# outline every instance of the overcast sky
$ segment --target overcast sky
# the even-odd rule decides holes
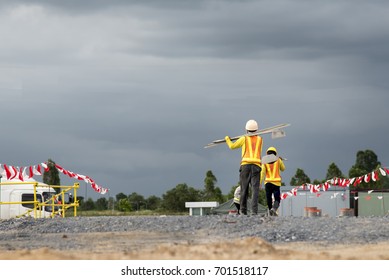
[[[288,184],[299,167],[312,179],[324,179],[329,165],[334,161],[346,176],[360,150],[372,149],[385,167],[389,161],[388,136],[389,73],[389,1],[305,1],[242,0],[196,1],[173,0],[135,1],[114,0],[52,1],[0,1],[0,92],[1,142],[0,163],[17,166],[26,166],[38,164],[50,158],[66,169],[93,178],[98,185],[109,189],[108,197],[121,192],[160,196],[182,182],[202,190],[206,172],[211,169],[218,180],[217,184],[225,194],[238,182],[240,150],[229,150],[225,144],[205,150],[204,145],[216,139],[243,134],[246,121],[255,118],[261,128],[289,122],[285,138],[273,139],[268,135],[264,135],[264,153],[269,146],[276,146],[280,155],[287,158],[283,180]],[[81,183],[81,194],[88,188],[87,193],[95,198],[103,197]],[[62,175],[61,179],[64,183],[69,181]]]

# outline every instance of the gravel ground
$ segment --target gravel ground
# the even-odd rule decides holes
[[[215,216],[149,216],[95,217],[77,217],[49,219],[35,219],[29,218],[0,220],[0,249],[6,250],[21,249],[33,249],[41,245],[35,240],[42,239],[42,234],[49,247],[62,246],[68,249],[83,245],[68,241],[66,245],[58,243],[58,236],[65,237],[69,235],[91,233],[110,233],[116,234],[126,232],[151,232],[163,235],[169,235],[177,238],[196,239],[196,236],[206,237],[210,240],[218,240],[251,237],[259,237],[268,242],[274,244],[301,242],[319,242],[324,244],[373,244],[384,241],[389,241],[389,217],[340,217],[336,218],[322,217],[281,217],[237,216],[228,215],[224,216],[215,215]],[[11,246],[18,241],[24,241],[22,246]],[[50,238],[56,239],[51,245]]]

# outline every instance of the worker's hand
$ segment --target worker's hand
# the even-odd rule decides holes
[[[230,138],[229,136],[225,136],[225,138],[223,138],[227,141],[231,139]]]

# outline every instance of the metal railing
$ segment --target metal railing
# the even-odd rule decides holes
[[[73,216],[76,217],[77,215],[77,208],[79,205],[79,201],[77,198],[77,191],[79,187],[79,183],[75,183],[71,186],[60,186],[43,184],[38,182],[15,182],[10,181],[6,182],[0,183],[0,188],[4,185],[33,185],[33,200],[26,200],[22,201],[22,197],[20,197],[20,201],[0,201],[0,207],[3,205],[8,205],[17,204],[22,205],[29,204],[33,204],[32,208],[20,214],[18,214],[14,217],[19,218],[25,216],[32,216],[36,219],[37,218],[48,217],[65,217],[68,209],[72,208]],[[43,195],[40,193],[45,187],[50,194],[50,190],[60,189],[54,194],[50,197],[44,200]],[[73,191],[73,197],[71,201],[70,198],[71,191]],[[38,194],[42,196],[42,200],[38,199]],[[43,211],[50,207],[51,211]],[[66,198],[66,194],[69,199],[64,199]],[[39,189],[40,192],[38,193],[38,187]],[[50,213],[49,215],[46,213]]]

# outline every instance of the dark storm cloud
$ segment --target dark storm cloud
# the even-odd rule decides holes
[[[297,168],[303,168],[312,179],[323,179],[329,164],[334,161],[346,174],[354,162],[357,151],[369,148],[375,151],[384,165],[389,161],[386,145],[387,140],[388,70],[388,3],[380,1],[328,1],[324,2],[312,1],[0,1],[0,33],[2,37],[0,48],[0,93],[3,105],[0,113],[3,123],[1,162],[16,165],[35,164],[50,158],[72,171],[91,176],[101,185],[109,187],[113,195],[119,192],[130,193],[134,191],[147,195],[160,195],[177,184],[185,182],[192,186],[201,188],[207,170],[212,170],[218,179],[218,184],[226,194],[237,181],[240,151],[229,151],[225,145],[209,149],[202,149],[211,140],[242,134],[245,122],[254,117],[262,127],[288,122],[293,125],[286,129],[287,138],[273,140],[266,134],[264,149],[274,144],[288,160],[284,180],[287,184]]]

